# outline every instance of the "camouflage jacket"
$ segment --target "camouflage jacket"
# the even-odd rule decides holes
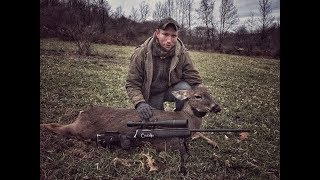
[[[150,37],[141,45],[136,48],[130,58],[130,63],[128,73],[126,80],[126,85],[125,85],[128,96],[135,106],[140,102],[147,102],[149,98],[150,91],[150,87],[152,82],[153,72],[153,65],[151,48],[152,42],[154,37]],[[202,80],[191,59],[189,53],[180,39],[177,40],[175,54],[172,58],[169,73],[169,86],[173,85],[183,80],[190,84],[192,86],[202,84]]]

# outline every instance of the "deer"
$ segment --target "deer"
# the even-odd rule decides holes
[[[130,121],[137,122],[142,120],[135,109],[123,108],[118,108],[98,105],[87,108],[86,110],[80,111],[76,119],[71,124],[48,123],[40,124],[40,128],[46,129],[60,135],[68,137],[74,137],[80,140],[86,140],[88,139],[95,140],[98,133],[102,133],[108,131],[116,131],[120,133],[126,133],[133,130],[127,127],[127,122]],[[172,91],[172,94],[179,100],[184,100],[184,105],[181,111],[169,111],[153,109],[153,116],[148,120],[153,121],[159,121],[173,119],[188,119],[188,129],[200,129],[202,122],[202,118],[208,113],[217,113],[221,111],[220,105],[216,104],[209,92],[207,87],[203,86],[198,86],[187,90]],[[156,140],[152,140],[149,142],[157,151],[161,151],[169,149],[176,149],[180,147],[177,142],[171,139],[160,139]],[[198,138],[202,138],[208,141],[211,139],[205,137],[201,132],[194,132],[191,137]],[[214,144],[210,143],[215,146],[218,144],[211,140]]]

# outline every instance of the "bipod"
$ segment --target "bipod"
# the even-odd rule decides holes
[[[179,139],[180,147],[179,151],[180,153],[180,168],[179,173],[181,173],[185,176],[187,174],[186,163],[186,155],[190,156],[190,154],[187,142],[187,138],[181,138]]]

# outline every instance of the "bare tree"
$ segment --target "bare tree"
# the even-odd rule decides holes
[[[201,0],[200,2],[200,6],[196,11],[199,16],[199,17],[203,22],[205,25],[207,30],[206,35],[207,33],[207,39],[208,39],[212,40],[210,41],[211,46],[213,46],[213,42],[214,40],[212,36],[212,33],[210,33],[210,29],[213,29],[214,14],[213,16],[214,5],[215,1],[213,0]]]
[[[122,6],[118,6],[115,11],[113,15],[114,17],[114,18],[118,19],[122,17],[123,15],[124,17],[124,11],[122,10]]]
[[[207,28],[203,26],[199,26],[195,27],[192,31],[194,31],[194,36],[192,42],[193,40],[193,46],[200,50],[201,49],[206,50],[204,46],[204,43],[203,42],[205,41],[207,34]]]
[[[98,8],[99,13],[100,31],[103,33],[105,33],[106,27],[106,20],[108,16],[109,18],[110,9],[111,11],[111,7],[108,2],[108,1],[101,0],[97,0],[97,2],[95,1],[92,2],[96,4],[97,4],[99,9]]]
[[[194,4],[194,0],[187,0],[187,4],[186,2],[187,8],[187,19],[188,29],[192,30],[191,29],[191,25],[192,21],[191,23],[192,17],[192,13]],[[190,35],[191,37],[191,34]]]
[[[221,1],[220,12],[220,19],[219,38],[219,48],[221,49],[223,42],[225,38],[226,33],[234,27],[239,21],[239,19],[237,9],[234,5],[234,4],[233,0],[223,0]]]
[[[91,55],[93,54],[91,44],[92,39],[95,35],[97,31],[94,29],[97,27],[91,26],[84,26],[80,24],[75,24],[71,25],[65,24],[66,25],[61,26],[60,30],[59,30],[62,35],[67,36],[72,39],[75,43],[77,48],[76,51],[77,54],[82,55],[87,55],[85,56]]]
[[[186,17],[187,31],[189,32],[188,41],[187,41],[189,45],[191,43],[192,33],[191,29],[192,19],[192,15],[194,3],[194,0],[186,0],[185,7],[186,5]]]
[[[252,35],[254,31],[255,30],[257,25],[256,22],[255,13],[251,11],[249,17],[245,22],[245,24],[248,30]]]
[[[165,3],[163,4],[159,1],[160,2],[156,2],[155,7],[155,9],[153,13],[153,19],[157,21],[159,21],[159,20],[164,18],[168,16],[168,11],[167,7]]]
[[[271,15],[272,11],[271,6],[271,1],[267,0],[259,0],[259,5],[260,17],[259,21],[261,25],[260,27],[261,43],[262,46],[265,46],[267,42],[266,41],[267,34],[267,30],[272,24],[275,19],[274,16]]]
[[[185,27],[185,24],[188,6],[187,5],[187,0],[177,0],[176,3],[176,8],[175,8],[177,12],[177,16],[176,19],[184,30]]]
[[[130,17],[129,15],[130,19],[132,19],[134,21],[138,21],[139,19],[138,9],[135,9],[133,6],[130,13]]]
[[[256,33],[255,32],[257,28],[257,19],[255,13],[251,11],[249,17],[245,22],[245,27],[247,28],[248,32],[249,36],[248,34],[247,40],[245,44],[245,46],[247,54],[248,55],[252,54],[253,50],[253,48],[256,44],[256,39],[255,41],[256,35]]]
[[[249,34],[247,38],[247,40],[245,44],[246,51],[248,55],[252,54],[253,50],[253,48],[256,44],[256,41],[254,39],[256,38],[256,34],[255,32],[257,28],[257,18],[255,17],[256,15],[255,13],[251,11],[248,19],[245,21],[245,25],[247,29]]]
[[[248,51],[247,50],[250,45],[250,41],[248,37],[250,36],[250,35],[245,26],[246,25],[242,25],[238,27],[234,35],[234,42],[235,50],[236,50],[238,54],[242,54],[244,51]]]
[[[166,16],[171,17],[172,17],[174,13],[174,5],[173,0],[167,0],[165,3],[165,4],[167,8],[168,15]]]
[[[176,20],[178,23],[181,16],[180,1],[181,0],[176,0],[174,4],[174,8],[175,8],[172,16],[173,16],[175,20],[176,18]]]
[[[149,15],[150,7],[149,9],[149,4],[144,1],[139,4],[140,16],[140,20],[141,22],[146,21],[146,20]]]
[[[188,23],[187,15],[188,9],[188,3],[187,5],[188,0],[176,0],[175,6],[175,10],[176,20],[180,25],[181,26],[180,35],[181,39],[185,40],[186,36],[186,27]]]

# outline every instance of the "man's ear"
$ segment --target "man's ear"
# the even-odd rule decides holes
[[[190,91],[188,90],[180,90],[178,91],[172,91],[173,96],[179,100],[183,100],[189,98],[190,96]]]
[[[158,38],[158,37],[160,33],[160,29],[159,28],[155,30],[155,34],[157,38]]]

